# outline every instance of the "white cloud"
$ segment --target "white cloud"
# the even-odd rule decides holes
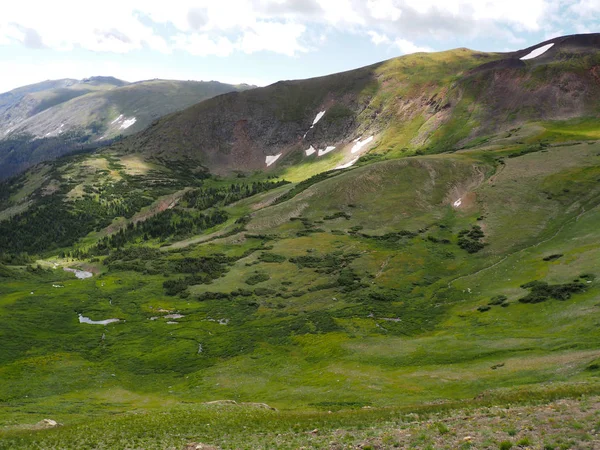
[[[399,19],[402,13],[401,9],[398,8],[393,0],[368,0],[367,6],[370,11],[371,16],[375,19],[383,19],[388,20],[395,21]]]
[[[369,37],[370,36],[371,40],[375,45],[386,44],[390,43],[390,38],[385,35],[372,30],[368,31],[368,33]]]
[[[300,36],[306,31],[306,26],[299,24],[289,24],[265,22],[260,22],[255,24],[252,28],[245,32],[240,43],[239,48],[246,53],[253,53],[259,51],[267,50],[276,53],[292,56],[299,52],[306,52],[306,48],[299,43]]]
[[[213,39],[207,34],[202,34],[194,33],[189,35],[181,33],[177,35],[173,38],[174,47],[177,49],[183,50],[194,56],[201,56],[214,55],[222,57],[226,57],[232,53],[237,46],[224,36]]]
[[[265,51],[291,56],[308,51],[323,44],[315,35],[325,35],[331,30],[368,36],[374,45],[392,44],[404,51],[425,49],[412,42],[444,42],[453,37],[472,39],[492,36],[515,44],[523,41],[518,36],[527,33],[547,33],[554,29],[565,29],[558,21],[568,22],[573,30],[593,30],[593,21],[600,11],[600,0],[303,0],[179,0],[168,2],[156,0],[104,0],[101,6],[90,11],[81,7],[81,0],[55,0],[51,1],[36,1],[34,8],[29,1],[11,2],[7,1],[0,3],[0,45],[17,42],[32,47],[44,46],[66,51],[79,47],[96,52],[125,53],[146,48],[164,53],[180,49],[194,55],[213,55],[226,56],[236,52],[251,53]]]
[[[433,50],[428,47],[422,47],[417,45],[410,41],[401,38],[397,38],[394,42],[394,45],[399,48],[402,54],[407,54],[421,52],[430,52]]]
[[[162,52],[169,51],[163,38],[155,34],[152,28],[141,23],[133,7],[133,2],[126,0],[119,2],[108,0],[106,5],[91,12],[81,7],[81,3],[70,0],[52,2],[36,2],[35,9],[27,2],[4,2],[0,10],[0,23],[3,33],[3,38],[30,46],[27,41],[25,30],[33,30],[39,37],[44,46],[61,50],[69,50],[78,47],[93,51],[123,53],[146,47]]]
[[[600,2],[597,0],[580,0],[575,2],[569,6],[569,10],[579,16],[586,16],[592,14],[596,14],[600,13]]]

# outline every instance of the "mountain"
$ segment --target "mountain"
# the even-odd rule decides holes
[[[347,448],[525,448],[593,448],[600,393],[600,331],[597,318],[600,301],[600,79],[600,34],[561,37],[513,53],[485,53],[465,49],[405,56],[354,71],[303,81],[285,81],[261,89],[223,94],[157,120],[146,129],[92,153],[79,153],[40,163],[0,186],[0,448]]]
[[[126,85],[128,83],[111,77],[93,77],[85,80],[64,79],[58,80],[51,80],[15,89],[0,95],[0,136],[6,136],[19,127],[23,121],[41,112],[74,98],[96,91],[105,91]]]
[[[50,81],[28,86],[0,95],[0,136],[4,136],[0,143],[0,176],[5,177],[44,160],[51,159],[77,149],[102,145],[120,136],[130,134],[143,129],[162,116],[187,107],[210,97],[233,91],[252,88],[244,85],[236,86],[213,82],[157,80],[129,83],[110,77],[93,77],[85,80],[64,80]]]
[[[162,119],[143,132],[122,143],[124,151],[192,158],[214,171],[258,170],[267,168],[267,158],[281,155],[274,166],[310,161],[319,158],[309,148],[324,150],[335,146],[338,150],[353,148],[352,142],[363,137],[377,136],[379,152],[409,153],[419,150],[431,153],[456,149],[512,128],[540,120],[557,120],[598,115],[598,86],[599,34],[555,38],[530,48],[510,53],[485,53],[462,49],[438,53],[418,53],[349,72],[308,80],[280,82],[268,87],[217,97]],[[532,59],[521,59],[539,46],[552,46],[544,54]]]

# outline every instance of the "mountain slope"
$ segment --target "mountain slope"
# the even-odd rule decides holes
[[[596,99],[600,92],[598,73],[600,63],[599,34],[557,38],[525,50],[502,54],[489,54],[463,49],[439,53],[410,55],[353,71],[310,80],[282,82],[248,92],[225,95],[164,118],[142,133],[122,143],[122,151],[192,158],[214,171],[255,170],[286,165],[286,159],[293,164],[315,160],[329,148],[346,149],[346,161],[352,159],[348,151],[353,140],[377,135],[378,151],[397,153],[418,150],[436,152],[456,149],[475,141],[525,124],[543,120],[560,120],[585,116],[596,117],[600,113]],[[534,49],[552,43],[551,48],[537,58],[520,60]],[[321,152],[308,151],[311,146]],[[319,121],[311,128],[317,116]]]
[[[128,83],[108,77],[95,77],[81,81],[62,80],[25,88],[5,94],[4,109],[0,109],[0,133],[4,135],[0,145],[0,177],[9,176],[36,163],[56,157],[76,149],[106,144],[115,138],[141,130],[163,115],[177,111],[210,97],[237,90],[246,89],[250,86],[235,86],[214,82],[154,80],[135,83]]]
[[[112,77],[94,77],[82,80],[67,79],[47,81],[19,88],[0,95],[0,136],[5,136],[20,126],[23,121],[53,106],[94,91],[103,91],[126,85],[127,83]]]
[[[600,394],[600,330],[597,319],[600,302],[600,129],[597,114],[598,35],[558,38],[536,58],[522,59],[548,43],[510,54],[484,54],[462,49],[430,55],[414,55],[322,79],[280,83],[260,90],[222,95],[159,120],[146,130],[92,154],[73,155],[38,165],[0,186],[0,422],[0,448],[56,447],[177,448],[190,441],[213,442],[224,448],[272,446],[286,448],[363,444],[383,447],[454,445],[508,448],[512,445],[554,448],[576,446],[551,433],[533,433],[510,418],[468,438],[428,413],[456,408],[554,400]],[[416,421],[413,411],[429,422],[418,436],[394,434],[375,439],[368,423],[396,430]],[[38,430],[46,417],[67,425],[54,430]],[[339,431],[354,426],[366,430],[360,441]],[[578,422],[564,427],[586,433],[581,442],[595,443]],[[266,171],[265,157],[283,153]],[[549,428],[566,410],[553,410]],[[305,150],[312,142],[318,151],[307,156]],[[94,425],[110,415],[109,425]]]
[[[211,97],[236,90],[235,86],[214,82],[176,81],[164,80],[151,80],[135,83],[130,83],[117,88],[101,92],[92,92],[66,101],[44,110],[22,122],[12,130],[13,134],[28,133],[38,138],[52,136],[69,131],[81,131],[89,135],[91,140],[96,140],[110,138],[120,134],[127,134],[144,129],[154,120],[162,116],[182,109]]]

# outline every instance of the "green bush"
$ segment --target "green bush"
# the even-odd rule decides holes
[[[336,213],[324,217],[323,219],[326,220],[333,220],[339,218],[344,218],[348,220],[352,217],[347,213],[345,212],[336,212]]]
[[[476,253],[483,249],[486,244],[481,240],[484,238],[484,234],[480,226],[474,224],[470,230],[463,230],[458,233],[458,246],[469,253]]]
[[[254,275],[253,275],[247,279],[245,281],[246,284],[251,285],[255,285],[259,283],[267,281],[270,279],[269,275],[268,275],[264,273],[258,273]]]
[[[531,446],[531,440],[527,437],[525,437],[521,439],[517,442],[518,447],[519,446],[526,447]]]
[[[538,303],[543,302],[551,298],[558,300],[566,300],[570,298],[572,293],[584,292],[586,287],[583,283],[577,282],[568,283],[564,284],[550,285],[548,283],[536,280],[522,285],[520,286],[524,289],[529,289],[530,293],[518,301],[522,303]]]
[[[562,257],[564,255],[562,254],[553,254],[543,258],[544,261],[553,261],[558,259]]]
[[[287,258],[281,255],[276,254],[267,252],[264,252],[259,256],[259,260],[263,262],[270,263],[280,263],[284,262],[288,259]]]
[[[492,297],[488,305],[493,306],[497,305],[501,305],[506,302],[507,298],[505,295],[500,295]]]

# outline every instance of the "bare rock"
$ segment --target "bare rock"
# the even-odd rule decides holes
[[[40,428],[45,429],[53,428],[63,425],[51,419],[43,419],[43,420],[39,422],[36,424],[36,428]]]

